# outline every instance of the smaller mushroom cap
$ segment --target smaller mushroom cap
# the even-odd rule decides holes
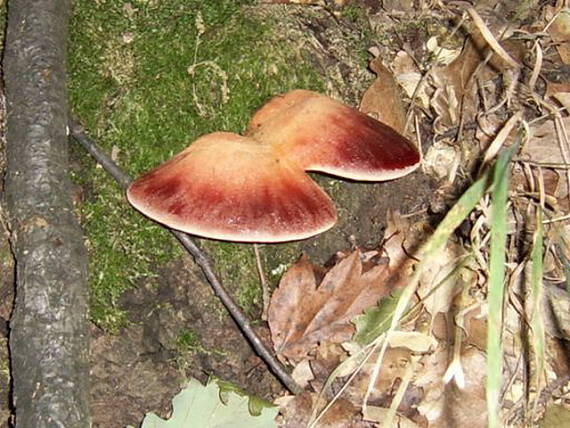
[[[247,135],[263,143],[273,145],[278,153],[298,163],[304,170],[317,171],[355,180],[370,181],[384,181],[404,176],[418,167],[421,159],[419,152],[410,141],[388,126],[367,115],[323,95],[308,90],[295,90],[283,95],[275,97],[262,107],[252,118],[248,127]]]
[[[299,166],[285,158],[276,156],[272,147],[233,133],[218,132],[201,137],[180,153],[133,182],[127,190],[127,198],[134,207],[152,219],[178,230],[203,237],[240,242],[278,242],[302,239],[318,234],[332,227],[336,221],[335,207],[329,197]]]

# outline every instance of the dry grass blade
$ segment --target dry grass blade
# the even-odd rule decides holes
[[[469,8],[467,11],[473,20],[474,23],[477,27],[485,40],[497,55],[498,55],[507,63],[514,68],[520,68],[520,66],[507,52],[499,43],[493,35],[481,17],[478,13],[474,8]]]
[[[522,112],[517,112],[508,120],[491,143],[486,152],[481,166],[482,169],[486,167],[490,164],[491,160],[495,158],[501,147],[503,146],[509,135],[517,123],[521,120],[522,116]]]
[[[540,74],[542,68],[543,56],[543,52],[539,42],[537,41],[534,46],[535,47],[536,55],[535,64],[533,68],[531,76],[530,76],[528,85],[530,90],[534,91],[535,86]]]
[[[532,333],[532,343],[534,350],[535,365],[534,382],[537,393],[533,406],[533,410],[536,411],[540,396],[538,392],[542,391],[543,383],[545,379],[544,375],[546,347],[545,344],[545,326],[543,317],[544,293],[542,280],[544,271],[543,259],[544,255],[543,247],[544,239],[543,217],[544,201],[544,193],[542,183],[542,174],[539,168],[539,188],[541,197],[540,202],[540,206],[536,207],[536,228],[534,233],[531,253],[530,257],[531,267],[531,286],[530,290],[531,294],[530,300],[532,304],[530,324]]]

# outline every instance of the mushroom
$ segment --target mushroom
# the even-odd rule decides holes
[[[336,211],[330,198],[304,171],[317,171],[360,181],[383,181],[403,176],[417,168],[420,162],[420,154],[409,141],[391,128],[360,112],[320,94],[304,90],[296,90],[272,99],[252,117],[245,136],[224,132],[218,132],[201,137],[180,153],[133,182],[127,190],[127,198],[134,207],[152,219],[178,230],[203,237],[240,242],[279,242],[303,239],[326,231],[336,223]]]
[[[275,97],[262,107],[252,118],[248,127],[247,135],[264,143],[274,145],[277,152],[298,163],[304,170],[321,172],[345,178],[361,181],[381,181],[393,179],[406,175],[418,167],[421,159],[418,151],[410,141],[388,126],[365,114],[323,95],[308,90],[295,90],[283,95]]]
[[[276,156],[272,146],[260,144],[251,138],[225,132],[218,132],[201,137],[179,154],[133,182],[127,190],[128,201],[136,208],[149,217],[168,226],[194,235],[230,241],[251,242],[278,242],[302,239],[318,234],[332,227],[336,221],[335,208],[330,198],[298,165],[286,158]]]

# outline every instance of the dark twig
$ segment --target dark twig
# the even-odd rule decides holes
[[[269,350],[254,331],[250,322],[217,277],[208,258],[192,240],[187,234],[175,230],[168,229],[192,256],[201,269],[215,292],[258,354],[265,362],[278,379],[294,394],[302,393],[303,389],[295,381]],[[72,137],[84,147],[95,159],[117,182],[125,191],[132,179],[118,167],[108,155],[101,150],[84,132],[81,125],[71,119],[69,127]]]

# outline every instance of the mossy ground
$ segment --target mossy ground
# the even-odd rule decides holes
[[[132,1],[101,0],[97,1],[78,0],[74,5],[70,34],[69,59],[69,84],[72,110],[86,126],[88,131],[132,176],[136,176],[179,152],[200,135],[219,130],[242,132],[251,114],[271,96],[295,88],[322,90],[323,83],[315,69],[303,59],[294,42],[278,36],[276,23],[256,18],[248,7],[249,1],[219,0],[213,3],[196,0]],[[90,255],[91,289],[91,319],[107,330],[115,331],[127,322],[127,317],[116,304],[122,293],[142,279],[152,280],[155,266],[179,255],[180,250],[167,232],[130,208],[118,186],[79,149],[74,149],[81,162],[81,172],[75,174],[76,181],[85,189],[81,215]],[[250,246],[207,241],[203,244],[215,261],[223,280],[242,287],[236,291],[240,304],[250,311],[261,299],[253,252]]]

